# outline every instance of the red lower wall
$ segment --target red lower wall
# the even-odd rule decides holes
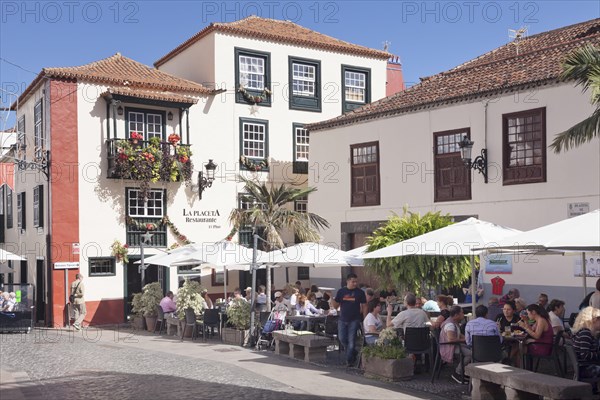
[[[83,323],[86,325],[98,325],[119,324],[125,322],[124,309],[124,299],[111,299],[113,300],[89,301],[86,302],[86,309],[87,313]]]

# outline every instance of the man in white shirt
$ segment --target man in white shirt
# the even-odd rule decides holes
[[[387,309],[387,316],[386,325],[387,327],[402,328],[403,330],[407,327],[425,327],[430,322],[429,315],[421,309],[416,307],[416,296],[409,292],[405,297],[404,302],[407,308],[407,309],[401,312],[392,320],[393,305],[388,304]]]
[[[555,335],[559,332],[564,330],[564,326],[562,318],[564,317],[565,309],[565,302],[557,299],[553,299],[550,303],[548,307],[550,321],[553,331]]]

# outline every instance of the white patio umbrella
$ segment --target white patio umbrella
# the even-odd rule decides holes
[[[148,264],[159,265],[169,267],[176,266],[172,263],[188,258],[190,254],[194,253],[198,250],[199,246],[194,244],[172,250],[167,253],[154,255],[144,259],[144,264]],[[142,260],[139,260],[134,263],[140,264]]]
[[[362,258],[361,257],[367,252],[368,246],[369,245],[364,245],[351,250],[346,251],[346,255],[350,257],[351,257],[351,261],[352,265],[357,266],[364,266],[364,263]]]
[[[487,246],[482,246],[484,250],[491,252],[514,251],[545,252],[550,251],[581,252],[582,256],[583,278],[584,294],[587,294],[587,281],[585,263],[585,251],[600,252],[600,208],[589,213],[550,224],[509,237]]]
[[[15,261],[23,261],[26,259],[4,249],[0,249],[0,262],[5,262],[10,260]]]
[[[317,243],[311,242],[306,242],[284,248],[269,256],[269,263],[273,263],[276,266],[305,266],[322,267],[347,266],[352,265],[353,257],[348,256],[346,252],[338,249]]]
[[[449,256],[456,256],[467,255],[471,257],[472,281],[472,301],[473,312],[475,311],[476,297],[476,284],[474,255],[480,255],[485,250],[475,250],[473,249],[495,244],[504,239],[516,235],[521,231],[472,218],[468,219],[395,244],[363,255],[363,259],[381,258],[414,255]]]
[[[226,299],[227,287],[227,270],[237,270],[235,269],[249,270],[253,260],[253,250],[230,241],[221,241],[212,243],[205,243],[199,246],[196,251],[191,252],[180,259],[172,263],[171,266],[202,264],[196,269],[209,268],[222,269],[224,272],[224,293]],[[257,250],[257,263],[261,264],[261,260],[267,259],[267,253]]]

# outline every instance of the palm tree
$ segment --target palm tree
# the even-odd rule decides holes
[[[240,176],[241,181],[245,183],[245,189],[246,193],[243,197],[244,201],[254,205],[248,209],[234,209],[229,216],[229,221],[238,232],[241,227],[259,227],[264,229],[263,238],[266,243],[266,251],[285,247],[280,234],[286,230],[293,231],[300,241],[310,241],[319,242],[319,230],[330,226],[326,219],[316,214],[308,212],[299,212],[288,208],[287,205],[316,191],[316,188],[295,188],[282,184],[278,186],[269,185],[265,182],[257,182]],[[267,266],[266,274],[267,284],[267,305],[270,310],[271,288],[271,281],[270,266]]]
[[[591,103],[597,107],[591,116],[570,128],[566,131],[556,135],[550,147],[557,153],[576,147],[590,141],[597,136],[600,129],[600,49],[591,45],[587,45],[576,50],[565,59],[562,66],[563,70],[561,77],[564,80],[576,80],[576,86],[581,85],[584,92],[591,88]]]

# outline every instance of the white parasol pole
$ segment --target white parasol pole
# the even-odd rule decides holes
[[[583,281],[584,295],[584,299],[587,295],[587,281],[586,262],[586,253],[584,252],[582,252],[582,273]]]
[[[472,319],[475,315],[476,299],[477,294],[476,287],[476,282],[475,261],[475,256],[473,252],[472,251],[470,256],[471,270],[471,276],[472,280],[471,287],[472,295],[471,293],[472,299]]]
[[[223,266],[224,280],[224,298],[223,298],[225,303],[227,303],[227,270],[226,266]]]

